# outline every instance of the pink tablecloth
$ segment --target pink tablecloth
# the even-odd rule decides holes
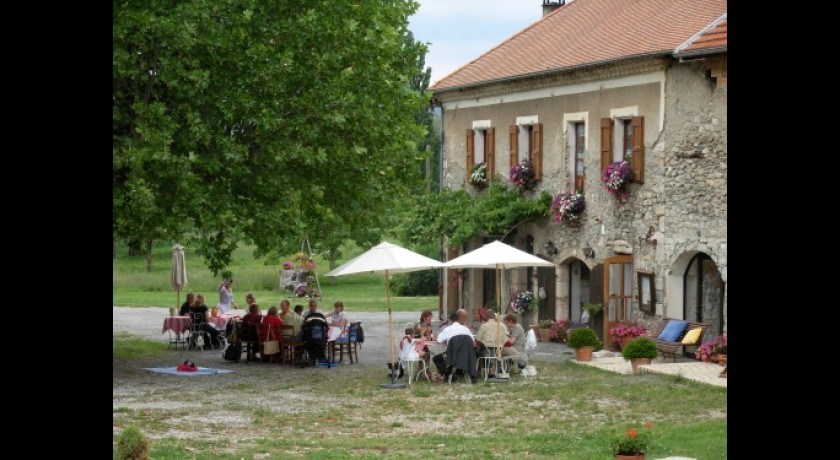
[[[224,331],[228,322],[232,319],[234,315],[226,314],[221,314],[217,317],[210,317],[209,319],[211,324],[212,324],[218,329]]]
[[[171,330],[180,336],[181,333],[190,329],[191,321],[190,316],[177,316],[171,317],[165,317],[163,324],[162,333],[164,333],[168,330]],[[218,329],[224,331],[227,324],[233,317],[233,315],[220,315],[217,317],[210,317],[208,321]]]
[[[166,330],[171,330],[180,336],[181,332],[188,331],[190,327],[191,320],[189,316],[177,316],[171,317],[165,317],[163,324],[162,333],[168,332]]]

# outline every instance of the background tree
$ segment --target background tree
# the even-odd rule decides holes
[[[327,225],[338,223],[347,235],[364,229],[387,228],[399,203],[422,182],[416,166],[423,158],[417,147],[426,132],[415,116],[428,105],[429,95],[413,90],[410,84],[427,49],[425,44],[414,42],[408,30],[408,17],[418,9],[417,1],[304,0],[293,2],[229,0],[193,0],[166,2],[128,0],[113,6],[113,239],[149,241],[163,239],[182,241],[196,248],[214,274],[226,266],[239,242],[253,243],[262,254],[296,252],[303,237],[324,236]]]

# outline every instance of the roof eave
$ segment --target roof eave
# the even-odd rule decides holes
[[[722,47],[708,48],[704,49],[685,52],[674,53],[673,57],[682,59],[685,58],[694,58],[703,57],[709,55],[727,53],[727,46]]]
[[[489,80],[485,80],[470,84],[448,87],[441,89],[428,89],[434,94],[444,93],[474,88],[489,85],[509,82],[522,79],[544,76],[552,74],[572,71],[622,62],[623,61],[647,57],[672,56],[672,50],[651,52],[628,56],[624,56],[620,58],[594,62],[590,62],[582,64],[529,73]]]

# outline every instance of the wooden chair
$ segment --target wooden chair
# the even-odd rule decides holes
[[[285,324],[280,326],[281,336],[281,349],[284,356],[282,361],[286,364],[297,365],[297,358],[304,352],[304,345],[302,341],[298,339],[294,333],[294,326]]]
[[[335,362],[335,355],[337,351],[339,354],[339,358],[337,362],[343,363],[343,359],[344,351],[347,351],[351,364],[358,361],[358,331],[361,326],[361,321],[356,321],[346,326],[344,331],[337,340],[330,342],[331,350],[330,349],[331,361]]]
[[[246,325],[241,321],[235,321],[234,326],[236,329],[236,338],[241,348],[242,353],[246,353],[246,364],[253,360],[257,360],[253,352],[249,352],[249,348],[259,350],[260,343],[258,339],[256,328]],[[251,347],[247,347],[250,343]]]

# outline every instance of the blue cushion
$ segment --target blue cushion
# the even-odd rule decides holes
[[[670,320],[661,333],[657,338],[659,340],[672,342],[677,340],[687,326],[688,322],[684,320]]]

